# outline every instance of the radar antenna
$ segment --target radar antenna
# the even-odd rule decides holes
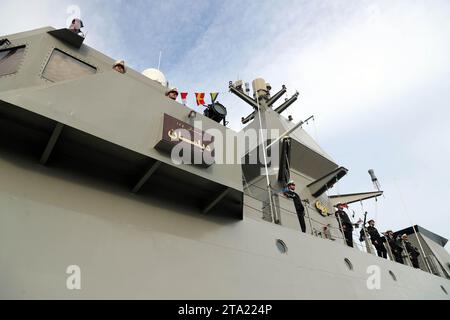
[[[270,85],[263,83],[262,85],[263,79],[257,79],[253,81],[253,85],[255,89],[254,97],[253,98],[248,95],[249,89],[246,82],[246,94],[242,88],[242,81],[236,81],[234,84],[231,80],[229,83],[229,90],[240,98],[254,109],[252,113],[246,117],[241,118],[241,123],[245,124],[254,119],[254,118],[260,107],[262,107],[264,112],[267,108],[272,108],[273,104],[281,98],[286,92],[286,86],[282,84],[282,89],[271,97],[269,93]],[[297,91],[292,97],[288,99],[281,105],[274,110],[276,113],[280,114],[293,104],[297,100],[300,94]]]
[[[370,176],[374,186],[378,191],[381,191],[381,186],[375,174],[373,169],[369,169],[371,170],[368,170],[368,172]]]

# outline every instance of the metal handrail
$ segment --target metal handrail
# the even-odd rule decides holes
[[[334,233],[331,237],[335,240],[340,240],[345,241],[345,237],[343,236],[342,231],[340,227],[336,227],[329,224],[326,224],[314,218],[309,215],[309,211],[307,211],[307,215],[310,220],[320,227],[326,227],[331,230],[335,231],[339,231],[338,233]],[[289,214],[293,215],[297,215],[297,213],[284,207],[280,206],[273,206],[277,209]],[[354,245],[364,252],[368,252],[366,247],[363,243],[354,242]],[[319,236],[316,234],[323,234],[323,231],[315,228],[311,226],[311,234],[314,236]],[[263,214],[263,210],[252,206],[248,204],[243,205],[258,212]],[[263,202],[263,200],[256,197],[247,193],[244,194],[250,198],[251,198],[260,202]],[[303,202],[303,205],[309,209],[314,210],[314,207],[310,204],[306,202]],[[352,233],[354,237],[359,238],[359,231],[353,231]],[[249,186],[253,186],[261,190],[266,191],[264,188],[254,185],[247,185]]]
[[[335,227],[329,224],[324,223],[315,219],[309,215],[309,210],[305,210],[305,213],[310,221],[311,235],[318,237],[324,234],[322,230],[320,231],[312,226],[311,222],[320,227],[326,227],[333,231],[340,231],[337,233],[332,233],[332,240],[341,240],[345,243],[345,238],[340,227]],[[360,251],[372,254],[362,242],[353,241],[353,243]],[[289,214],[297,215],[297,213],[284,207],[274,205],[274,209],[275,208]],[[243,189],[249,189],[250,187],[254,187],[263,191],[268,191],[264,188],[253,184],[248,184]],[[256,197],[246,192],[243,193],[250,198],[261,202],[265,201]],[[315,210],[315,208],[308,202],[303,202],[304,207],[308,209]],[[260,213],[263,213],[262,209],[256,208],[247,204],[243,205],[254,210]],[[358,239],[360,235],[358,231],[353,230],[352,235]],[[280,190],[271,187],[271,191],[279,195]],[[389,255],[390,260],[395,261],[395,259]],[[411,261],[406,261],[407,265],[411,265]],[[390,248],[387,248],[388,253]]]

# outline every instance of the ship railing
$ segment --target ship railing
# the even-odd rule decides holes
[[[303,202],[305,209],[305,222],[308,224],[307,229],[312,236],[313,236],[340,242],[346,244],[345,238],[340,228],[332,225],[328,223],[324,223],[316,219],[310,215],[310,212],[314,212],[316,209],[307,202]],[[276,205],[273,205],[275,209],[276,209],[285,214],[291,215],[296,217],[297,213],[293,211],[288,208]],[[370,253],[366,246],[362,243],[358,243],[357,241],[353,241],[354,247],[363,252]],[[265,215],[261,205],[261,208],[257,208],[247,203],[244,203],[244,207],[246,207],[261,214],[261,216]],[[246,192],[245,193],[246,196],[255,200],[259,202],[264,202],[264,199],[255,196]],[[359,239],[359,231],[353,231],[353,239]],[[255,185],[253,186],[257,188],[265,191],[265,189]],[[298,225],[296,229],[299,229]],[[273,190],[274,192],[277,190]]]
[[[307,225],[307,231],[313,236],[340,242],[346,246],[346,239],[340,227],[320,221],[311,216],[309,212],[314,212],[317,210],[308,202],[303,200],[303,205],[305,208],[305,221]],[[264,188],[255,184],[246,184],[244,188],[244,195],[261,203],[261,208],[257,208],[244,202],[244,206],[261,214],[262,220],[265,213],[262,208],[267,196],[267,188]],[[357,241],[360,239],[360,228],[354,228],[352,233],[353,239],[353,247],[365,253],[376,255],[376,251],[370,240]],[[281,213],[297,216],[296,212],[287,208],[273,204],[273,207]],[[395,258],[392,253],[388,244],[384,243],[388,256],[391,261],[395,261]],[[412,266],[408,253],[403,255],[404,265]],[[258,194],[262,197],[258,197],[250,191],[250,188],[255,188],[262,191]],[[280,194],[280,191],[272,188],[271,190],[272,194]],[[300,230],[298,222],[293,229]],[[280,224],[284,224],[282,220]]]

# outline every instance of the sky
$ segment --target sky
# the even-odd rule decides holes
[[[0,0],[0,34],[8,34],[47,26],[66,27],[67,20],[75,14],[83,20],[87,34],[85,43],[115,59],[124,59],[128,66],[138,71],[158,67],[160,51],[162,57],[160,67],[171,85],[189,93],[188,104],[195,109],[194,92],[220,92],[218,100],[227,107],[229,126],[236,130],[241,130],[240,118],[249,114],[252,109],[228,92],[228,81],[240,79],[247,83],[260,76],[271,84],[274,93],[286,84],[289,96],[298,91],[301,98],[284,113],[299,121],[313,115],[316,120],[303,127],[337,163],[349,169],[348,173],[329,194],[373,191],[373,186],[367,171],[373,168],[386,195],[376,201],[365,201],[364,208],[376,221],[380,230],[398,230],[416,223],[450,240],[450,175],[449,171],[450,140],[450,1],[444,0],[354,0],[282,0],[214,1],[199,0],[185,1],[91,0],[87,1],[45,0],[38,1]],[[355,220],[362,216],[362,207],[358,204],[350,206],[350,213],[355,212]]]

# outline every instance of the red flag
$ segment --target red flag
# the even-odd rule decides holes
[[[205,98],[205,93],[195,93],[197,105],[205,105],[204,96]]]
[[[185,104],[186,104],[186,100],[188,93],[186,92],[181,92],[180,95],[181,95],[182,103]]]

